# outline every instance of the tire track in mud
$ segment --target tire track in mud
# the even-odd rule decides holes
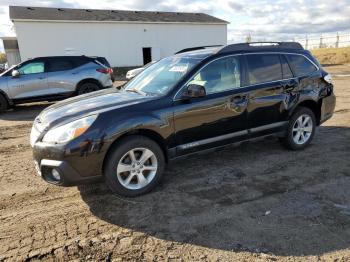
[[[0,126],[0,134],[1,138],[6,136],[5,134],[10,132],[11,133],[17,133],[19,131],[23,132],[24,134],[28,135],[28,131],[31,129],[32,125],[32,123],[28,123],[26,124],[21,124],[13,126]]]

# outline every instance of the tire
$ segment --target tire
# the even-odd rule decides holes
[[[145,137],[136,135],[134,136],[126,137],[117,144],[107,156],[104,172],[106,184],[112,191],[112,192],[125,197],[135,197],[146,193],[152,190],[160,181],[165,167],[165,158],[162,150],[156,142]],[[146,161],[141,160],[142,156],[147,156]],[[135,161],[131,162],[133,153]]]
[[[301,150],[308,146],[311,142],[315,134],[316,128],[316,120],[315,115],[311,109],[303,107],[301,107],[296,109],[289,122],[288,125],[286,136],[280,139],[283,145],[289,149],[294,150]]]
[[[0,93],[0,113],[5,112],[8,108],[8,102],[6,98],[2,95]]]
[[[86,82],[79,86],[79,87],[77,91],[78,96],[79,95],[86,94],[91,92],[98,91],[100,88],[98,84],[91,82]]]

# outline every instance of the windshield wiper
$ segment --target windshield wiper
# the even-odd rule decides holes
[[[144,96],[146,95],[146,93],[136,89],[125,89],[125,91],[127,91],[137,93]]]

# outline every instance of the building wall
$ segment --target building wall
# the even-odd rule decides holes
[[[6,54],[7,58],[7,62],[9,66],[15,65],[19,63],[20,63],[21,59],[20,57],[18,43],[16,38],[12,37],[4,37],[2,38],[3,40],[4,50]]]
[[[227,43],[227,25],[173,24],[151,24],[104,22],[38,22],[14,21],[22,61],[35,57],[42,56],[65,55],[80,55],[103,56],[107,58],[112,66],[135,66],[143,64],[143,60],[142,47],[152,47],[152,60],[156,60],[173,54],[182,49],[195,46],[223,44]]]

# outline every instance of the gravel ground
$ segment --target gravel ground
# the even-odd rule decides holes
[[[48,103],[30,104],[16,107],[13,111],[0,115],[0,260],[57,260],[158,261],[232,261],[236,260],[257,261],[323,261],[350,261],[350,77],[335,77],[337,105],[334,117],[319,128],[312,145],[302,152],[286,151],[273,137],[228,148],[219,152],[188,158],[170,165],[160,186],[153,193],[134,199],[124,199],[111,194],[104,184],[80,187],[62,188],[47,184],[37,176],[34,169],[28,140],[32,120]],[[326,69],[335,74],[349,74],[350,66],[334,66]]]

